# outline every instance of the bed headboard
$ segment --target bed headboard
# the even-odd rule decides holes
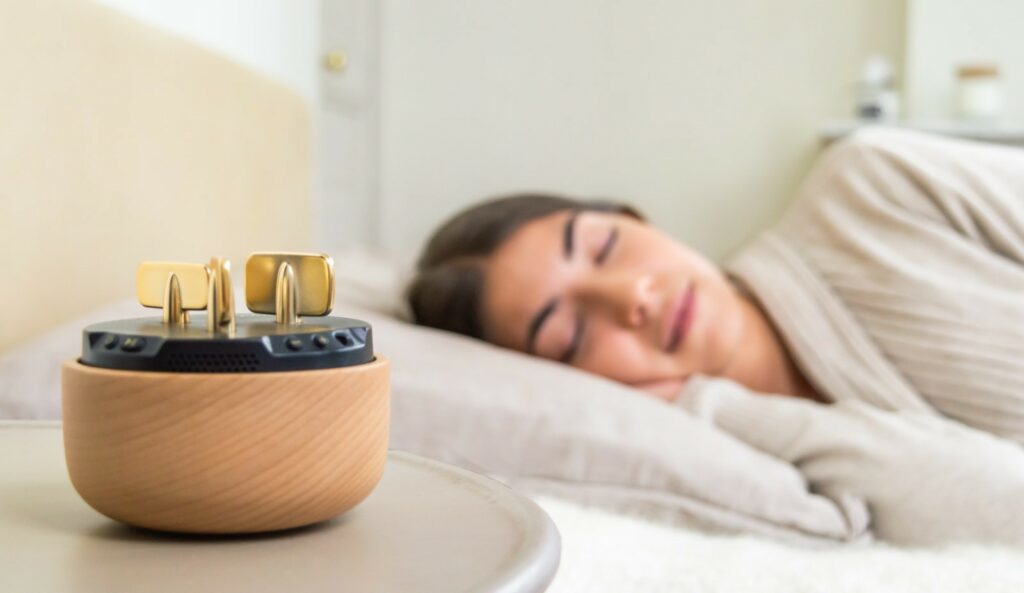
[[[279,85],[228,60],[99,5],[83,0],[34,0],[30,2],[0,2],[0,21],[6,24],[0,41],[0,235],[0,352],[86,311],[133,294],[135,266],[142,260],[206,261],[215,254],[232,258],[238,284],[246,253],[257,250],[306,250],[312,245],[309,117],[302,99]]]

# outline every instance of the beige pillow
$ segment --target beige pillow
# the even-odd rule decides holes
[[[759,451],[677,407],[663,403],[636,390],[566,366],[495,347],[473,339],[409,324],[377,312],[344,305],[338,313],[371,321],[376,351],[392,360],[392,447],[425,455],[497,477],[534,491],[553,492],[620,508],[655,509],[689,524],[735,531],[754,531],[802,541],[849,541],[865,538],[869,514],[861,501],[851,497],[837,502],[809,492],[803,476],[792,466]]]

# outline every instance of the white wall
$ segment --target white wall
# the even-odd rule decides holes
[[[1024,2],[1015,0],[910,0],[908,5],[906,55],[906,87],[908,98],[908,114],[917,120],[946,120],[954,114],[955,69],[964,62],[981,61],[998,63],[1003,83],[1005,116],[1007,122],[1024,123],[1024,35],[1020,26],[1024,21]]]
[[[714,3],[694,0],[490,0],[484,3],[470,0],[100,0],[109,5],[217,51],[290,86],[309,100],[317,133],[317,244],[327,250],[354,243],[370,243],[409,257],[437,224],[460,208],[488,195],[528,189],[617,198],[635,203],[659,225],[719,259],[778,216],[819,149],[818,132],[825,119],[849,114],[855,80],[867,55],[881,51],[902,65],[905,0],[720,0]],[[350,49],[350,69],[322,81],[319,57],[332,46]]]
[[[97,0],[156,27],[169,31],[222,54],[287,85],[303,96],[312,104],[316,104],[319,72],[317,61],[319,28],[319,2],[315,0]]]
[[[718,1],[534,0],[476,2],[471,0],[388,0],[382,4],[380,179],[381,241],[386,248],[405,254],[415,251],[441,219],[483,196],[528,188],[618,198],[637,203],[655,222],[716,258],[727,254],[780,213],[819,147],[817,136],[824,119],[850,114],[853,89],[865,58],[872,52],[886,52],[899,64],[902,58],[904,2],[888,0],[722,0]]]
[[[344,51],[349,57],[347,68],[341,71],[324,71],[321,80],[321,106],[318,119],[318,187],[322,200],[318,213],[321,249],[330,252],[357,245],[379,245],[379,209],[378,190],[380,85],[379,38],[380,28],[378,0],[323,0],[321,4],[321,52]]]

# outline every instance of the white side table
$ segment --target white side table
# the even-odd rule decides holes
[[[560,558],[560,538],[552,522],[538,506],[497,482],[451,466],[406,453],[391,451],[382,481],[368,499],[344,516],[317,526],[269,535],[204,537],[155,533],[121,525],[92,510],[74,491],[66,472],[60,423],[4,422],[0,424],[0,591],[21,592],[271,592],[341,591],[362,593],[391,592],[537,592],[545,590],[555,575]]]

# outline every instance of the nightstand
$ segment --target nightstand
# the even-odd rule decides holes
[[[533,502],[492,479],[411,454],[391,451],[381,483],[364,502],[339,518],[315,526],[273,534],[238,536],[198,536],[167,534],[128,527],[94,512],[73,490],[64,463],[61,424],[50,422],[0,422],[0,591],[151,592],[264,592],[347,591],[363,593],[388,592],[539,592],[545,590],[555,575],[560,557],[560,535],[546,514]]]

